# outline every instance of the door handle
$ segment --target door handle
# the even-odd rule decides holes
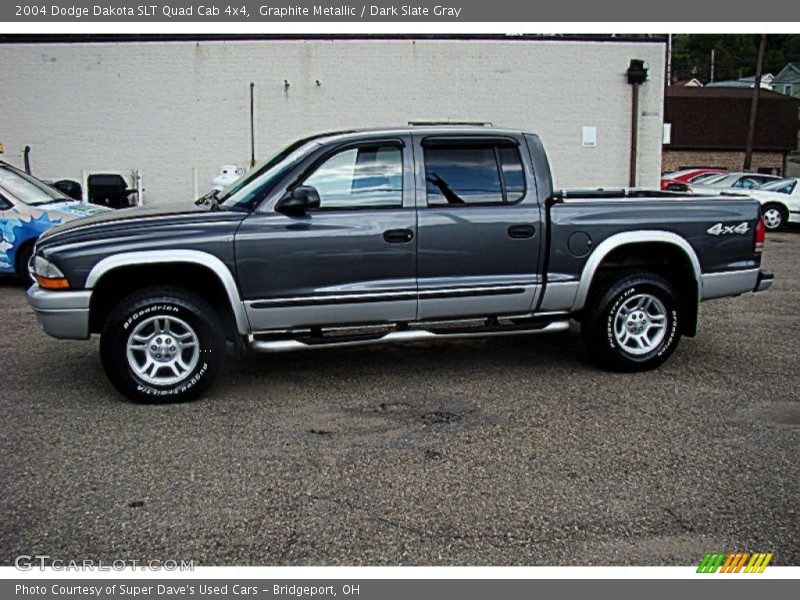
[[[410,242],[413,238],[413,231],[409,229],[395,229],[391,230],[388,230],[383,233],[384,240],[389,243],[405,243]]]
[[[507,231],[509,237],[516,239],[532,238],[535,234],[535,230],[534,226],[530,225],[515,225],[509,227]]]

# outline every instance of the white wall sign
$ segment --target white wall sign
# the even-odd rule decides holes
[[[671,123],[664,123],[663,125],[662,144],[671,144]]]
[[[594,126],[584,126],[582,129],[582,147],[596,147],[597,143],[597,128]]]

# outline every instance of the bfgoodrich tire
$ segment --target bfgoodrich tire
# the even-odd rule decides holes
[[[180,288],[154,287],[137,292],[123,299],[113,310],[106,321],[101,334],[100,349],[103,367],[109,379],[122,394],[137,402],[180,402],[196,398],[210,387],[216,378],[223,364],[225,349],[224,329],[218,313],[206,302],[194,294]]]
[[[676,348],[680,339],[679,307],[674,288],[666,279],[653,273],[638,273],[620,276],[608,282],[595,293],[591,295],[582,324],[582,335],[586,346],[593,360],[603,368],[616,371],[641,371],[655,368],[664,362]]]

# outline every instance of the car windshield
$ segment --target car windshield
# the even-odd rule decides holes
[[[727,174],[719,174],[714,176],[706,178],[707,179],[702,180],[701,185],[710,185],[721,182],[727,178],[731,176]]]
[[[56,189],[47,185],[24,172],[3,162],[0,166],[0,189],[4,190],[10,195],[28,205],[36,206],[49,203],[62,202],[74,202],[74,200]]]
[[[249,208],[264,190],[279,180],[292,168],[312,151],[319,146],[319,142],[302,140],[287,147],[269,159],[259,164],[243,177],[232,184],[217,195],[216,199],[222,207],[231,208]]]
[[[662,179],[673,179],[687,174],[694,170],[691,169],[686,169],[670,172],[662,173]]]
[[[797,183],[798,179],[780,179],[780,180],[768,182],[757,187],[756,190],[761,191],[767,191],[788,194],[792,193]]]
[[[720,177],[725,175],[725,173],[706,172],[708,173],[703,173],[696,176],[691,179],[691,183],[704,183],[709,180],[714,179],[720,178]]]

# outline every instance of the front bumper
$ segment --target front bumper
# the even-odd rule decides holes
[[[48,335],[61,339],[88,339],[90,334],[89,329],[89,321],[91,290],[67,291],[47,291],[34,284],[27,292],[29,303],[32,307],[39,323]]]
[[[770,288],[772,284],[774,279],[774,275],[772,271],[767,269],[759,269],[756,285],[753,290],[755,292],[759,292],[764,291]]]

